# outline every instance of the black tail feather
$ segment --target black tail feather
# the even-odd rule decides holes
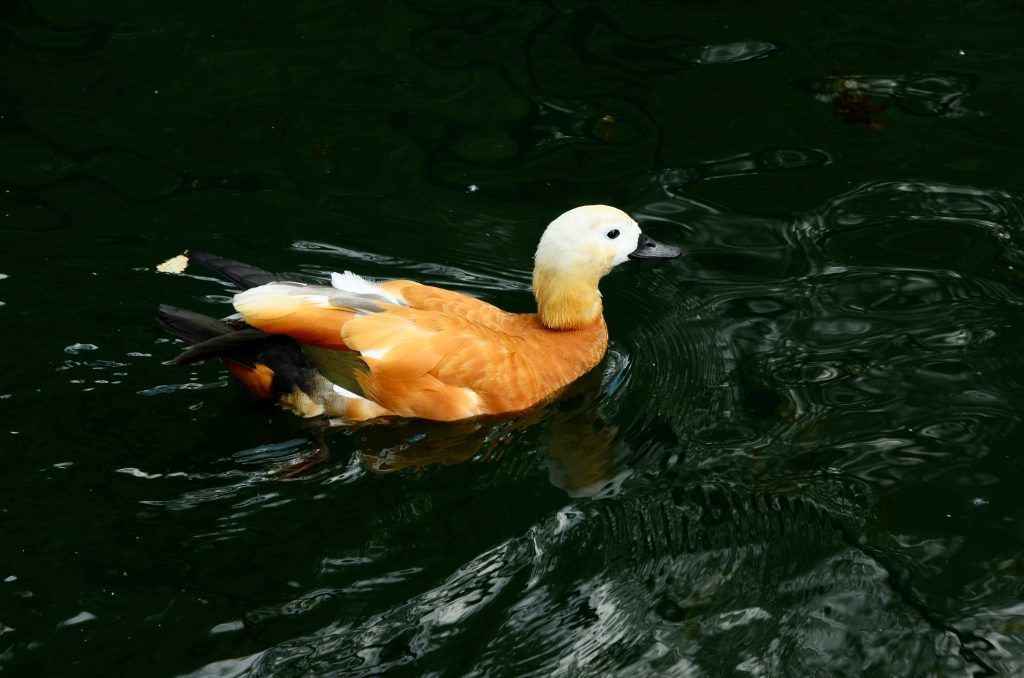
[[[235,331],[236,327],[224,321],[215,319],[195,312],[167,305],[160,305],[157,318],[160,325],[167,332],[191,345],[200,343],[218,336]]]
[[[192,346],[172,361],[177,364],[188,364],[211,357],[226,357],[251,366],[252,359],[267,343],[274,341],[274,336],[242,324],[236,325],[187,310],[161,304],[158,313],[158,322],[164,330]]]
[[[275,335],[271,335],[253,328],[245,328],[232,331],[203,341],[192,346],[173,360],[174,364],[187,364],[213,357],[220,357],[230,359],[247,366],[251,367],[257,362],[259,355],[268,345],[280,343],[288,339]]]
[[[189,262],[195,262],[214,273],[219,277],[232,283],[243,290],[273,282],[289,280],[286,276],[279,275],[241,262],[205,252],[188,252]]]

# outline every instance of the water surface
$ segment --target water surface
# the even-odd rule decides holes
[[[0,10],[0,313],[6,344],[0,388],[0,504],[6,557],[0,560],[0,669],[15,675],[754,675],[1009,675],[1024,671],[1023,411],[1024,249],[1021,8],[1008,2],[819,3],[800,8],[784,2],[600,3],[243,3],[20,3]],[[530,257],[543,226],[564,209],[596,201],[630,211],[653,237],[684,247],[681,261],[618,269],[602,285],[612,341],[606,361],[555,404],[521,418],[448,426],[423,423],[327,432],[328,459],[293,471],[313,454],[318,430],[247,395],[215,363],[178,368],[164,364],[180,350],[152,321],[158,302],[226,315],[231,288],[196,271],[179,278],[154,273],[153,265],[187,248],[205,249],[313,280],[347,268],[372,277],[407,277],[464,291],[512,310],[531,311]]]

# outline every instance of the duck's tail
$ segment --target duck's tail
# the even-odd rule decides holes
[[[167,332],[193,346],[239,330],[239,327],[234,326],[225,321],[217,319],[187,310],[167,305],[159,305],[157,320],[161,327]],[[184,359],[184,354],[173,361],[180,364],[194,361]]]
[[[194,262],[207,269],[219,277],[236,285],[239,289],[244,290],[263,285],[271,282],[288,281],[288,277],[274,273],[237,261],[206,252],[189,252],[187,256],[190,263]]]
[[[340,416],[326,408],[339,398],[333,391],[332,386],[305,355],[296,341],[286,336],[269,334],[247,326],[239,326],[176,307],[161,305],[158,312],[158,323],[171,334],[191,345],[172,361],[177,364],[188,364],[211,358],[220,359],[231,374],[257,396],[273,400],[303,416],[310,417],[325,414]]]
[[[157,317],[158,322],[165,331],[189,344],[188,348],[172,361],[177,364],[188,364],[211,358],[220,359],[231,374],[257,396],[270,399],[304,417],[327,415],[353,421],[358,421],[391,415],[387,410],[355,393],[336,385],[325,377],[305,353],[297,340],[285,335],[267,333],[252,327],[239,320],[220,320],[191,311],[167,305],[160,305]],[[201,252],[188,254],[190,259],[244,290],[272,282],[287,281],[286,277],[215,255]]]
[[[167,305],[160,305],[157,318],[158,322],[165,331],[189,344],[189,348],[172,360],[176,364],[189,364],[210,358],[218,358],[224,361],[229,370],[258,396],[272,398],[277,390],[265,378],[268,370],[274,375],[288,372],[287,367],[313,367],[295,341],[279,335],[271,335],[244,325],[236,325],[187,310]]]

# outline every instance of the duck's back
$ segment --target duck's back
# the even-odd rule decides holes
[[[381,284],[389,292],[403,299],[407,306],[389,307],[385,313],[369,314],[352,319],[341,329],[345,345],[360,353],[369,370],[358,377],[365,395],[398,415],[446,420],[519,411],[543,402],[599,363],[607,347],[607,329],[602,319],[582,329],[552,330],[543,326],[535,314],[511,314],[483,301],[460,293],[405,281],[395,281]]]

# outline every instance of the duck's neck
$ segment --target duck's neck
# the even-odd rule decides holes
[[[556,270],[550,267],[538,266],[534,269],[533,288],[538,307],[538,316],[543,325],[552,329],[574,329],[587,326],[601,319],[602,315],[601,295],[598,289],[600,275]]]

